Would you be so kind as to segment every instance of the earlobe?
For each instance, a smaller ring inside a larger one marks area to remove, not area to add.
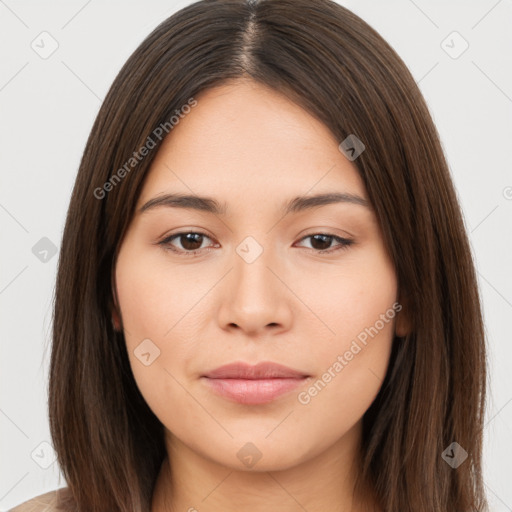
[[[111,289],[112,296],[111,313],[111,322],[113,327],[115,331],[121,331],[121,321],[119,312],[119,308],[117,298],[115,287],[115,282]]]
[[[112,311],[111,318],[113,327],[115,331],[119,331],[121,330],[120,325],[120,320],[119,316],[115,307],[111,309],[113,310]]]
[[[395,322],[395,336],[400,337],[404,337],[408,335],[412,332],[412,322],[410,316],[410,309],[404,301],[399,302],[402,308],[398,311]]]
[[[118,332],[122,330],[121,325],[121,320],[119,311],[119,307],[117,298],[115,276],[115,259],[112,264],[111,283],[111,322],[114,330]]]

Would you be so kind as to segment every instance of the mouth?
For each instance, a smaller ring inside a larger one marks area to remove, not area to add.
[[[262,362],[254,366],[249,365],[243,362],[235,362],[221,367],[201,375],[201,379],[207,384],[210,390],[221,396],[235,402],[250,405],[262,404],[270,402],[285,394],[290,392],[306,381],[310,375],[276,363],[268,362]]]

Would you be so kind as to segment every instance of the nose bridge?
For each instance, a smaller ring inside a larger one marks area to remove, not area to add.
[[[252,236],[247,236],[238,245],[233,256],[233,272],[229,281],[227,293],[223,301],[221,322],[226,325],[235,324],[246,331],[257,331],[264,328],[270,324],[278,324],[282,326],[289,321],[289,309],[287,305],[286,289],[274,273],[279,273],[276,252],[265,240],[262,244]]]
[[[275,277],[268,267],[275,267],[275,251],[269,244],[267,238],[260,243],[254,236],[246,236],[235,249],[236,254],[234,258],[234,276],[235,288],[234,293],[245,307],[249,309],[257,307],[256,302],[260,301],[269,303],[271,295],[275,292],[273,281]],[[251,306],[251,302],[255,303]]]

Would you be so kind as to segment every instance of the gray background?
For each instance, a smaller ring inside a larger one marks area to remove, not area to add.
[[[2,235],[0,277],[1,348],[0,373],[0,510],[6,510],[29,498],[65,485],[51,449],[46,408],[52,297],[58,257],[51,252],[59,248],[68,201],[85,142],[103,98],[120,67],[148,33],[161,21],[191,1],[60,1],[48,2],[0,0],[0,221]],[[512,281],[510,269],[512,234],[512,0],[450,1],[403,0],[389,1],[340,1],[369,23],[399,52],[419,84],[439,130],[462,207],[477,266],[490,349],[491,391],[485,430],[485,478],[493,511],[512,511],[512,488],[509,484],[512,473],[512,373],[510,369],[512,350],[508,321],[512,315]],[[465,42],[452,32],[456,31],[470,46],[459,56]],[[43,54],[59,44],[52,56]]]

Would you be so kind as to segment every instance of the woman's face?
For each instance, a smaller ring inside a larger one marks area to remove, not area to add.
[[[173,129],[156,155],[136,206],[137,210],[121,247],[116,266],[116,292],[131,365],[138,386],[147,403],[168,431],[167,438],[214,462],[237,469],[273,470],[289,468],[322,453],[356,428],[378,392],[386,372],[397,317],[397,283],[394,268],[385,248],[376,218],[354,164],[338,149],[339,143],[323,124],[277,93],[252,82],[239,82],[212,89],[197,97],[198,104]],[[274,362],[299,372],[295,379],[275,372],[256,379],[213,378],[212,370],[232,362],[248,363]],[[144,204],[167,194],[208,197],[215,201],[217,212],[210,201],[159,202],[140,211]],[[319,194],[339,194],[354,200],[307,202]]]

